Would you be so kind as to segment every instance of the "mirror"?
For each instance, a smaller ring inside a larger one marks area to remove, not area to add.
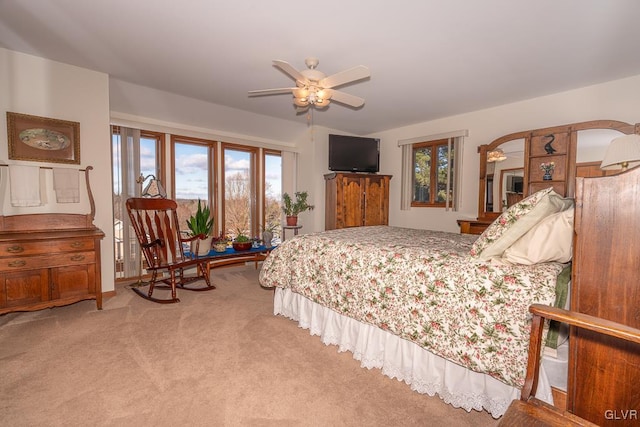
[[[505,169],[501,170],[500,187],[500,191],[501,211],[503,211],[510,207],[524,198],[524,168],[517,168],[513,169]]]
[[[594,170],[599,171],[599,163],[604,157],[607,148],[612,140],[625,134],[634,133],[636,127],[627,123],[608,120],[596,120],[549,128],[519,132],[503,136],[486,145],[479,147],[481,162],[480,169],[479,218],[495,218],[507,207],[517,202],[518,198],[526,197],[527,179],[525,175],[526,144],[533,133],[542,134],[546,131],[550,133],[563,132],[570,132],[575,141],[575,166],[582,165],[588,165]],[[514,187],[514,182],[519,182],[518,178],[512,177],[522,177],[524,184],[523,194],[519,194],[518,188]],[[497,160],[492,160],[497,150],[501,150],[504,156],[497,156]]]
[[[487,195],[485,211],[490,212],[502,212],[507,204],[506,197],[507,187],[506,176],[511,176],[520,171],[519,176],[524,178],[524,154],[525,140],[522,138],[505,142],[487,153]],[[499,149],[505,155],[499,157],[493,162],[491,156]],[[522,188],[519,192],[522,193]],[[489,195],[493,196],[490,199]]]

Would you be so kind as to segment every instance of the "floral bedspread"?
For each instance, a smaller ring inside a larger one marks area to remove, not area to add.
[[[476,236],[384,226],[350,228],[302,235],[284,242],[271,253],[262,266],[260,280],[261,286],[288,288],[323,306],[360,321],[372,324],[419,345],[442,357],[475,371],[488,374],[511,386],[522,387],[525,375],[529,335],[528,308],[532,303],[554,304],[556,278],[562,269],[562,264],[548,263],[530,266],[493,264],[473,258],[468,254]]]

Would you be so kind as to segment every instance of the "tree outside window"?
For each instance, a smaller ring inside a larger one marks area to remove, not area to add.
[[[454,178],[455,174],[453,173],[455,148],[453,141],[449,151],[449,140],[444,139],[442,140],[430,141],[413,144],[413,165],[414,169],[413,178],[413,191],[412,206],[424,206],[445,207],[447,198],[447,191],[449,191],[449,199],[451,204],[453,199]]]

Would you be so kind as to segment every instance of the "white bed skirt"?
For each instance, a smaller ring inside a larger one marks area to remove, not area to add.
[[[437,356],[415,344],[369,324],[362,323],[321,306],[304,297],[287,289],[276,288],[274,298],[274,314],[284,316],[298,322],[299,326],[310,331],[310,335],[318,335],[325,345],[337,345],[340,352],[351,351],[355,359],[360,361],[363,368],[379,368],[385,376],[403,381],[416,392],[432,396],[436,394],[447,403],[466,410],[486,410],[495,418],[502,416],[512,400],[519,398],[520,390],[505,384],[485,374],[477,373]],[[541,369],[536,397],[552,404],[551,389],[543,369]]]

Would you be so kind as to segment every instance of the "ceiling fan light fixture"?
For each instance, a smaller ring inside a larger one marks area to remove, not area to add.
[[[333,101],[354,108],[360,108],[364,103],[364,99],[334,89],[332,88],[365,79],[370,77],[369,69],[362,65],[327,76],[316,68],[319,62],[317,58],[310,57],[305,60],[306,70],[299,71],[288,63],[281,60],[274,60],[273,64],[282,71],[294,79],[296,87],[249,91],[249,96],[275,95],[289,92],[293,94],[294,105],[304,110],[312,106],[316,108],[325,108]]]
[[[300,98],[300,99],[304,98],[308,98],[309,94],[309,91],[307,87],[299,87],[301,88],[293,89],[293,91],[292,91],[295,98]]]
[[[294,104],[299,107],[305,107],[309,105],[309,100],[306,98],[300,98],[294,97]]]

